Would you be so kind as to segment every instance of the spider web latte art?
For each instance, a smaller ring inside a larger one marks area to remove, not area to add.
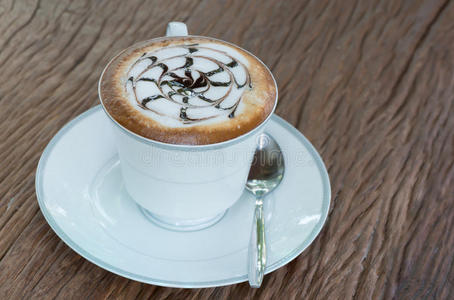
[[[189,45],[175,45],[144,53],[128,70],[125,88],[128,94],[132,95],[131,99],[142,109],[168,119],[167,125],[180,126],[195,124],[204,121],[219,118],[234,118],[244,92],[252,87],[249,71],[244,63],[233,57],[226,51],[219,50],[216,44],[193,44]]]

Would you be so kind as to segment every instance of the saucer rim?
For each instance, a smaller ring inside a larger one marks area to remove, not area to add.
[[[65,134],[74,126],[84,119],[97,112],[102,110],[101,105],[97,105],[82,113],[64,125],[50,141],[45,148],[39,160],[35,177],[35,189],[38,202],[41,211],[47,222],[52,229],[63,242],[74,251],[92,263],[104,269],[123,277],[140,282],[167,287],[182,288],[205,288],[230,285],[246,281],[248,280],[247,274],[220,280],[191,282],[162,280],[129,272],[108,263],[86,251],[82,246],[72,240],[57,223],[53,217],[46,208],[44,201],[44,194],[42,180],[43,170],[47,162],[54,147]],[[322,159],[315,148],[304,135],[289,123],[273,113],[270,121],[275,121],[286,130],[290,131],[294,136],[302,142],[313,158],[320,172],[323,187],[322,214],[320,219],[307,238],[302,241],[302,243],[291,252],[271,265],[266,267],[265,274],[270,273],[286,265],[302,253],[315,239],[318,236],[326,221],[329,211],[331,199],[331,192],[329,176]]]

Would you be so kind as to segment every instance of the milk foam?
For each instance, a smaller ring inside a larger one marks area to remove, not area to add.
[[[251,89],[252,85],[248,69],[249,65],[248,60],[240,53],[231,47],[211,42],[197,44],[179,45],[172,45],[150,52],[146,52],[130,66],[125,81],[125,89],[130,103],[141,113],[167,127],[186,127],[196,125],[223,122],[242,113],[241,97],[247,89]]]

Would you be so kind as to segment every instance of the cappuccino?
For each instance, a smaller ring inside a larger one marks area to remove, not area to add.
[[[117,122],[125,128],[143,137],[164,143],[194,145],[205,145],[226,141],[247,133],[265,121],[272,112],[277,98],[277,87],[269,70],[261,61],[247,51],[226,42],[204,37],[189,36],[187,37],[165,37],[139,43],[123,51],[109,63],[100,79],[100,98],[107,113]]]

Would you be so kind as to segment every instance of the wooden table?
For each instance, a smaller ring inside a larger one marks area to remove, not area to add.
[[[454,290],[454,2],[441,0],[415,1],[144,1],[26,1],[0,0],[0,299],[69,298],[238,299],[249,297],[264,299],[412,299],[425,298],[452,299]],[[333,197],[328,220],[320,235],[306,251],[291,263],[267,276],[261,289],[250,289],[247,283],[220,288],[192,290],[164,288],[131,281],[108,272],[87,261],[67,247],[49,227],[39,209],[35,193],[34,178],[38,160],[47,143],[65,123],[98,103],[97,80],[108,60],[120,50],[138,41],[163,35],[166,23],[172,20],[185,21],[192,33],[216,37],[238,44],[253,52],[269,66],[277,79],[280,97],[277,113],[303,132],[320,152],[329,170]]]

